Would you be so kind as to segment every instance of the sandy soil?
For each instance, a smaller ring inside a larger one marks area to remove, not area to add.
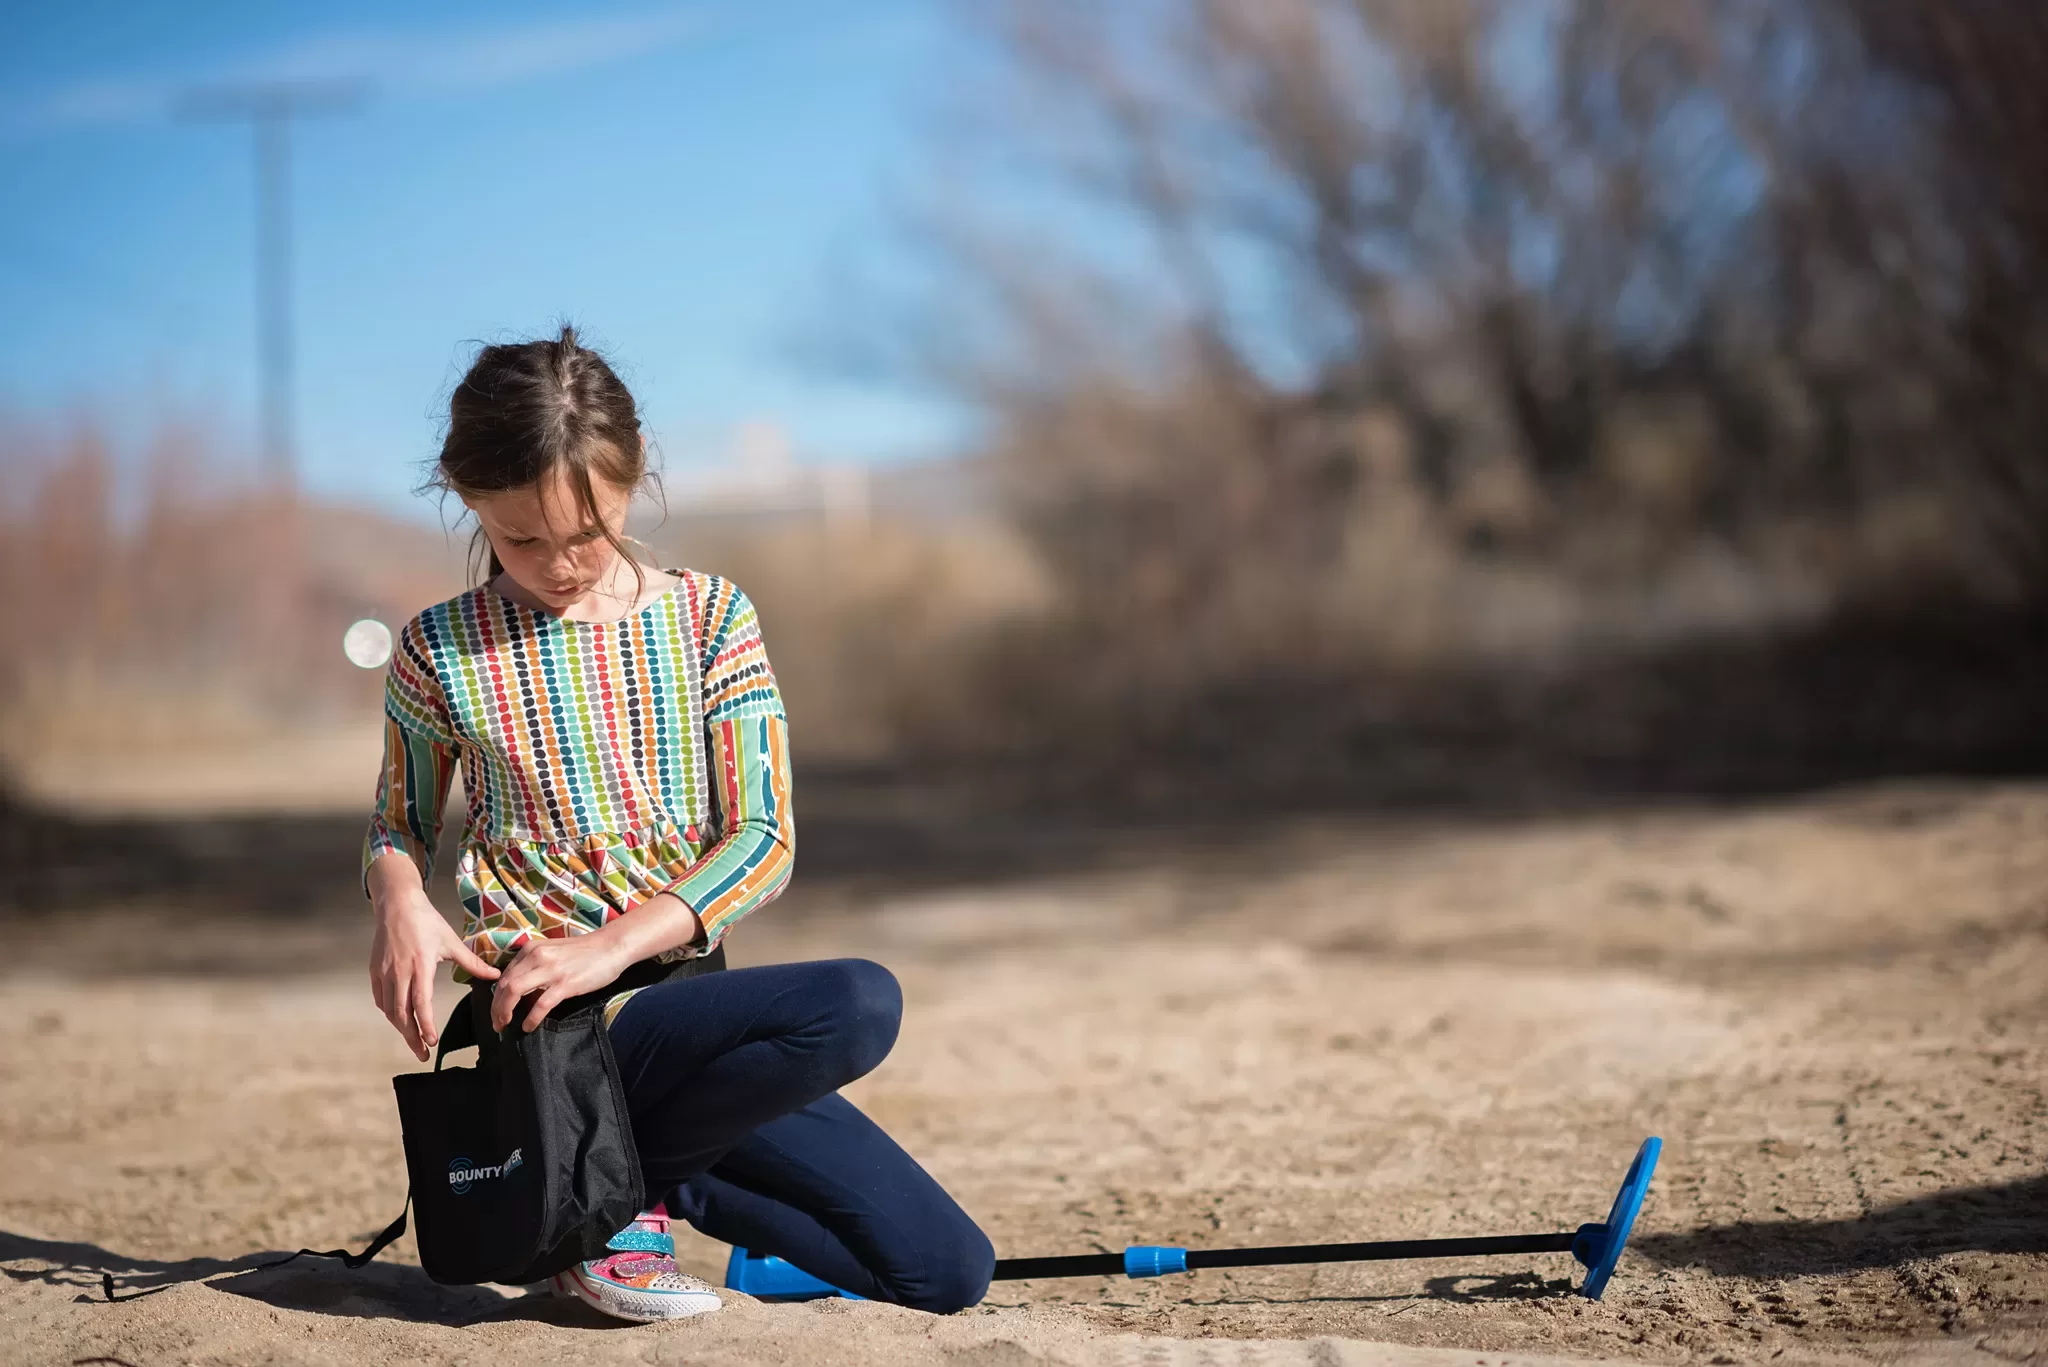
[[[401,1242],[379,1265],[248,1270],[267,1251],[364,1239],[394,1214],[404,1189],[388,1075],[414,1065],[367,1001],[361,925],[303,926],[273,937],[155,922],[148,907],[13,926],[0,1011],[0,1361],[33,1363],[506,1362],[1093,1364],[1487,1364],[1592,1356],[1671,1362],[2048,1361],[2048,788],[1914,788],[1849,793],[1778,806],[1513,822],[1302,825],[1249,843],[1137,855],[1121,870],[973,891],[788,902],[743,928],[733,943],[739,963],[857,952],[889,964],[905,982],[910,1014],[897,1053],[853,1093],[959,1194],[1006,1254],[1560,1229],[1600,1217],[1638,1140],[1660,1133],[1667,1152],[1631,1252],[1602,1304],[1577,1298],[1564,1254],[1001,1285],[982,1308],[944,1320],[870,1304],[761,1305],[734,1294],[720,1314],[658,1328],[610,1326],[561,1301],[428,1283]],[[129,972],[103,951],[141,935],[216,942],[199,971]],[[685,1260],[715,1276],[724,1250],[694,1238]],[[99,1300],[103,1270],[133,1299]]]

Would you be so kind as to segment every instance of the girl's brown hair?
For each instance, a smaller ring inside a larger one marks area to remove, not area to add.
[[[572,326],[564,325],[556,339],[484,346],[450,398],[448,430],[429,486],[466,496],[487,496],[533,486],[560,469],[566,476],[585,514],[600,527],[607,542],[635,565],[636,579],[645,587],[638,563],[598,515],[593,478],[618,488],[637,489],[648,476],[636,402],[601,354],[580,344]],[[472,577],[479,560],[488,560],[487,581],[504,569],[480,526],[470,544]]]

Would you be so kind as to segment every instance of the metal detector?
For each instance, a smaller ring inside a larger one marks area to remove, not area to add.
[[[1003,1259],[995,1263],[994,1281],[1119,1274],[1135,1279],[1203,1269],[1406,1259],[1567,1252],[1588,1269],[1579,1294],[1600,1300],[1635,1222],[1660,1154],[1661,1139],[1649,1136],[1640,1146],[1604,1222],[1583,1224],[1571,1232],[1206,1250],[1144,1245],[1130,1246],[1123,1252]],[[781,1258],[734,1247],[728,1263],[725,1286],[770,1301],[794,1301],[833,1297],[858,1298],[798,1269]]]

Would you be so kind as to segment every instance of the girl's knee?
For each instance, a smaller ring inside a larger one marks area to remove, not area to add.
[[[831,1035],[849,1080],[869,1072],[887,1056],[899,1033],[902,1013],[901,988],[889,970],[868,960],[847,959],[818,964],[818,981],[815,988],[831,1026]]]
[[[994,1250],[986,1236],[963,1215],[957,1229],[926,1252],[924,1276],[894,1288],[901,1305],[937,1314],[951,1314],[977,1304],[984,1298],[992,1279],[995,1262]]]
[[[902,1010],[902,995],[900,986],[891,971],[876,962],[860,959],[832,960],[829,966],[834,972],[838,993],[851,1014],[888,1032],[892,1038],[900,1022]]]

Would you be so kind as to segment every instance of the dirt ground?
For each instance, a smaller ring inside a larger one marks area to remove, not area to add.
[[[732,1294],[721,1313],[668,1326],[616,1327],[552,1298],[430,1284],[403,1243],[359,1273],[329,1263],[250,1271],[266,1252],[363,1240],[396,1213],[404,1188],[388,1075],[415,1066],[368,1001],[361,922],[209,926],[142,907],[12,922],[0,989],[0,1361],[43,1364],[521,1362],[1087,1364],[1485,1364],[1577,1357],[1706,1362],[2048,1362],[2048,786],[1908,786],[1834,794],[1770,806],[1507,821],[1321,822],[1195,848],[1147,847],[1107,870],[972,890],[794,896],[735,933],[737,963],[858,953],[890,965],[906,986],[907,1026],[893,1057],[851,1091],[955,1192],[1008,1256],[1120,1248],[1133,1241],[1207,1246],[1553,1230],[1600,1218],[1638,1141],[1661,1134],[1666,1153],[1632,1246],[1603,1303],[1579,1299],[1566,1254],[996,1285],[984,1307],[943,1320],[864,1302],[766,1306]],[[715,1278],[724,1249],[693,1235],[684,1259]]]

